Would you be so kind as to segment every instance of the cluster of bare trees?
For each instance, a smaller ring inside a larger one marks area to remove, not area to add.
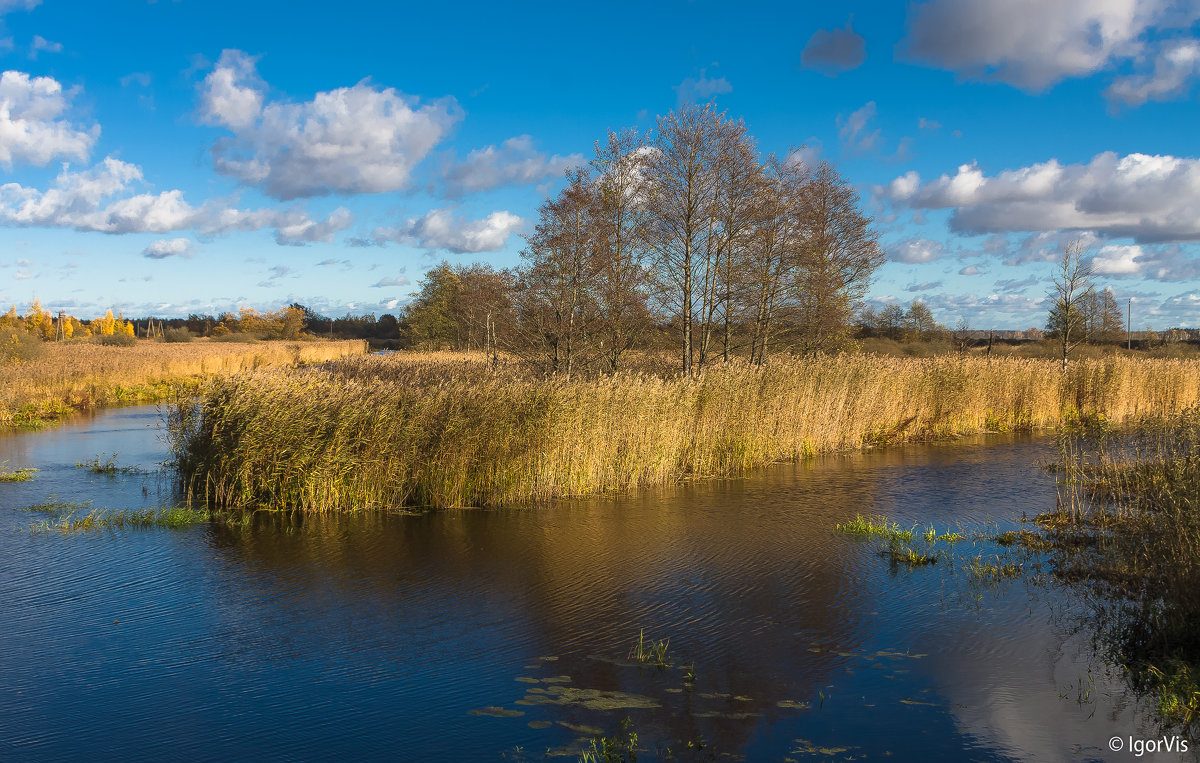
[[[898,302],[890,302],[878,310],[868,305],[859,312],[858,323],[860,331],[864,337],[879,337],[894,340],[907,340],[928,341],[951,338],[951,334],[947,328],[935,320],[932,311],[924,301],[918,298],[913,300],[906,311]]]
[[[860,211],[856,191],[826,162],[804,163],[798,153],[762,159],[743,121],[729,119],[709,106],[688,106],[660,118],[653,134],[611,133],[595,146],[594,159],[569,173],[565,189],[541,205],[537,227],[527,238],[522,267],[512,271],[444,267],[431,272],[409,314],[416,338],[434,343],[456,332],[459,346],[496,347],[496,342],[517,353],[540,356],[551,371],[569,373],[581,366],[619,370],[623,355],[666,330],[673,334],[681,368],[690,372],[738,353],[760,363],[780,343],[804,353],[836,349],[852,336],[851,320],[883,255],[869,218]],[[485,280],[494,285],[473,297],[469,307],[438,306],[448,293],[442,283],[464,292],[467,280]]]

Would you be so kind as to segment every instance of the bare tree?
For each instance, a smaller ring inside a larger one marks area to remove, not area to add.
[[[901,336],[905,320],[903,308],[896,302],[888,302],[877,314],[879,333],[889,339],[898,340]]]
[[[856,307],[866,293],[872,273],[884,262],[884,254],[878,243],[878,234],[871,229],[872,220],[859,210],[857,193],[827,161],[821,161],[814,168],[805,186],[803,214],[800,220],[803,232],[799,264],[793,283],[793,294],[798,306],[801,349],[807,353],[835,349],[849,340],[850,324]]]
[[[690,373],[693,367],[694,329],[697,318],[704,315],[705,267],[712,264],[707,255],[714,250],[708,238],[712,232],[712,209],[717,178],[714,168],[721,119],[710,104],[701,107],[688,105],[659,118],[652,150],[647,154],[646,173],[651,196],[648,200],[649,238],[653,252],[653,270],[659,297],[664,308],[679,318],[683,372]]]
[[[591,216],[593,207],[592,188],[586,169],[578,168],[567,173],[568,185],[553,199],[546,201],[539,210],[540,220],[521,255],[526,262],[519,279],[518,317],[526,340],[546,358],[551,372],[570,375],[577,363],[592,315],[594,263],[591,256],[595,229]]]
[[[735,122],[721,119],[718,125],[718,139],[714,169],[716,174],[705,267],[704,332],[700,348],[699,365],[703,367],[708,357],[713,331],[718,330],[717,319],[719,315],[721,326],[723,360],[728,361],[731,347],[732,327],[736,311],[735,292],[739,285],[757,217],[764,171],[758,161],[756,144],[741,119]]]
[[[966,352],[968,346],[971,338],[971,331],[969,323],[965,317],[960,317],[954,328],[953,339],[957,348],[958,352],[962,353]]]
[[[942,328],[935,320],[931,310],[923,300],[917,298],[912,301],[905,317],[905,321],[913,339],[921,341],[926,341],[934,337]]]
[[[1120,307],[1111,288],[1100,290],[1094,289],[1089,297],[1082,301],[1081,306],[1087,341],[1101,344],[1105,343],[1114,344],[1121,342],[1125,337],[1126,329],[1124,312]]]
[[[1062,355],[1062,369],[1066,369],[1070,352],[1079,344],[1087,340],[1087,324],[1084,318],[1084,307],[1092,298],[1094,287],[1092,280],[1092,267],[1081,239],[1076,239],[1065,247],[1055,272],[1053,283],[1054,289],[1049,295],[1053,301],[1049,314],[1047,329],[1058,341]]]
[[[597,142],[592,166],[597,172],[593,181],[591,219],[595,229],[592,244],[596,294],[597,324],[595,329],[608,370],[618,371],[621,356],[639,342],[650,322],[646,284],[647,200],[649,196],[646,177],[647,148],[635,129],[619,133],[610,132],[605,142]]]
[[[758,193],[758,202],[755,208],[756,222],[751,231],[743,266],[745,299],[754,317],[750,351],[750,361],[761,364],[765,359],[774,321],[780,304],[785,277],[797,264],[799,232],[796,222],[807,179],[808,167],[801,162],[790,159],[782,160],[773,155],[766,160]]]

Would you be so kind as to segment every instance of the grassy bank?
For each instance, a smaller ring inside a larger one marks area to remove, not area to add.
[[[446,355],[398,355],[345,360],[318,367],[245,373],[209,382],[197,404],[177,410],[172,428],[178,463],[194,494],[227,506],[265,505],[321,511],[400,506],[493,506],[668,483],[686,478],[727,475],[772,462],[865,446],[978,432],[1057,426],[1064,421],[1101,415],[1110,420],[1176,413],[1200,400],[1200,362],[1114,360],[1077,362],[1064,374],[1053,361],[889,358],[850,356],[776,360],[761,368],[738,364],[712,369],[699,379],[630,374],[594,379],[547,379]]]
[[[318,362],[351,355],[362,355],[366,343],[356,340],[343,342],[310,341],[242,344],[201,341],[175,344],[140,341],[131,347],[106,346],[81,342],[48,343],[36,357],[25,361],[0,363],[0,429],[41,426],[71,414],[96,408],[162,400],[179,384],[195,385],[206,376],[301,362]]]

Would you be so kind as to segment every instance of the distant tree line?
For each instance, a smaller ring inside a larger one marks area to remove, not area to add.
[[[947,340],[951,338],[951,333],[946,327],[935,320],[932,311],[922,299],[914,299],[906,311],[899,303],[891,302],[878,309],[867,305],[860,311],[857,324],[860,338],[883,338],[898,341],[930,341]]]

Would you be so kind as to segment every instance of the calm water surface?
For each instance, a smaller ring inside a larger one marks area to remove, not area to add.
[[[1045,440],[998,438],[818,460],[760,471],[749,478],[521,510],[289,519],[263,513],[249,526],[109,530],[67,535],[29,530],[42,516],[17,509],[49,497],[121,509],[177,501],[170,478],[154,471],[165,456],[154,406],[107,412],[51,431],[0,436],[0,461],[41,470],[31,483],[0,483],[0,759],[242,759],[534,760],[577,753],[582,741],[630,719],[645,761],[673,753],[682,759],[1132,760],[1108,749],[1110,737],[1156,737],[1151,719],[1090,650],[1089,633],[1077,629],[1084,606],[1052,583],[980,584],[962,568],[967,560],[1006,552],[987,542],[958,543],[952,557],[925,569],[891,568],[874,545],[836,536],[832,527],[858,513],[885,513],[902,523],[1000,530],[1053,505],[1054,486],[1033,464],[1050,455]],[[625,657],[642,628],[649,639],[668,639],[678,665],[662,670],[629,664]],[[75,462],[116,451],[119,463],[150,471],[109,477],[87,473]],[[684,683],[685,663],[694,663],[695,684]]]

